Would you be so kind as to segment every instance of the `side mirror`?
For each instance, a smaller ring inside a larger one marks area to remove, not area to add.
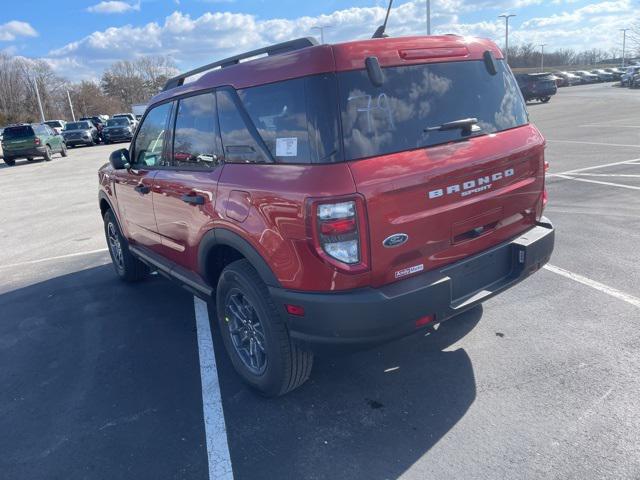
[[[111,153],[109,160],[112,167],[117,170],[129,168],[130,162],[129,153],[128,149],[120,149]]]

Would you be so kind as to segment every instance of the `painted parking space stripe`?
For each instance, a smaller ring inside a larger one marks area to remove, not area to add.
[[[560,178],[571,180],[588,183],[604,185],[616,187],[621,188],[636,190],[640,190],[640,186],[634,186],[615,183],[611,182],[607,182],[582,178],[573,177],[568,175],[564,175],[556,174],[555,177]]]
[[[606,124],[586,124],[584,125],[580,125],[580,127],[592,127],[603,128],[601,127],[610,128],[635,128],[640,129],[640,125],[626,125]]]
[[[577,282],[595,289],[623,301],[636,307],[640,308],[640,298],[633,296],[609,286],[556,266],[548,264],[542,268]]]
[[[27,261],[11,264],[4,265],[0,265],[0,269],[16,267],[30,265],[52,261],[93,254],[106,252],[109,250],[106,248],[99,249],[93,250],[62,255],[58,256],[50,257]]]
[[[594,142],[586,141],[564,140],[546,139],[547,142],[562,143],[576,144],[595,145],[602,146],[619,147],[623,147],[640,148],[640,145],[636,144],[624,144],[610,143]]]
[[[572,174],[572,176],[577,176],[598,177],[610,177],[631,178],[640,178],[640,174],[610,174],[604,173],[606,174],[590,173],[574,173],[576,174]]]
[[[556,173],[548,173],[547,176],[551,177],[568,174],[574,174],[579,172],[583,172],[591,170],[604,168],[612,166],[623,165],[627,164],[632,165],[637,165],[637,163],[633,163],[640,161],[640,158],[631,159],[622,161],[614,162],[581,168],[569,170]]]
[[[202,390],[203,410],[207,448],[209,475],[209,480],[233,480],[233,474],[228,444],[217,369],[207,306],[206,302],[194,296],[194,306],[196,321]]]

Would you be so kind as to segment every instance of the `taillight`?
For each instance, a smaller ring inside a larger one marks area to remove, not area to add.
[[[40,139],[37,137],[36,136],[34,141],[35,145],[40,145]]]
[[[364,270],[368,268],[367,255],[366,226],[364,206],[364,200],[359,197],[346,199],[342,198],[330,201],[324,200],[311,200],[309,214],[313,230],[311,233],[316,250],[322,257],[343,270],[355,272]]]

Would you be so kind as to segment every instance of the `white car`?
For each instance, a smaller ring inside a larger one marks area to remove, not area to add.
[[[54,130],[57,134],[61,134],[65,127],[66,123],[66,121],[62,120],[48,120],[43,123],[47,125]]]

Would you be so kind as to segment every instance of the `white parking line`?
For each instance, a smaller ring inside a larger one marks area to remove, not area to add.
[[[610,174],[604,173],[606,174],[590,173],[573,173],[572,176],[578,176],[599,177],[612,177],[633,178],[640,178],[640,174]]]
[[[556,174],[555,176],[559,178],[567,179],[581,182],[597,184],[611,186],[628,189],[636,190],[640,190],[640,186],[634,186],[602,181],[586,179],[587,178],[578,178],[565,175]]]
[[[203,410],[207,448],[209,473],[209,480],[233,480],[233,474],[228,444],[216,362],[206,302],[194,296],[194,307],[196,320],[203,402]]]
[[[597,127],[599,128],[603,127],[616,128],[640,128],[640,125],[626,125],[606,124],[586,124],[584,125],[580,125],[580,127]]]
[[[108,251],[107,247],[106,248],[99,249],[63,255],[33,260],[16,263],[12,264],[4,265],[0,265],[0,269],[6,268],[17,267],[41,263],[51,261],[69,258],[73,257],[89,255]]]
[[[625,147],[640,148],[640,145],[636,144],[624,144],[610,143],[594,142],[584,141],[562,140],[558,140],[546,139],[547,142],[562,143],[576,144],[597,145],[602,146],[621,147]]]
[[[547,264],[544,269],[565,277],[590,287],[616,298],[624,301],[636,307],[640,308],[640,299],[616,289],[603,284],[580,275],[553,265]]]
[[[627,160],[598,165],[581,168],[569,170],[561,172],[555,173],[549,173],[546,175],[552,177],[557,176],[566,174],[570,174],[608,167],[613,166],[628,164],[633,165],[638,165],[634,162],[640,161],[640,158],[636,158]]]

